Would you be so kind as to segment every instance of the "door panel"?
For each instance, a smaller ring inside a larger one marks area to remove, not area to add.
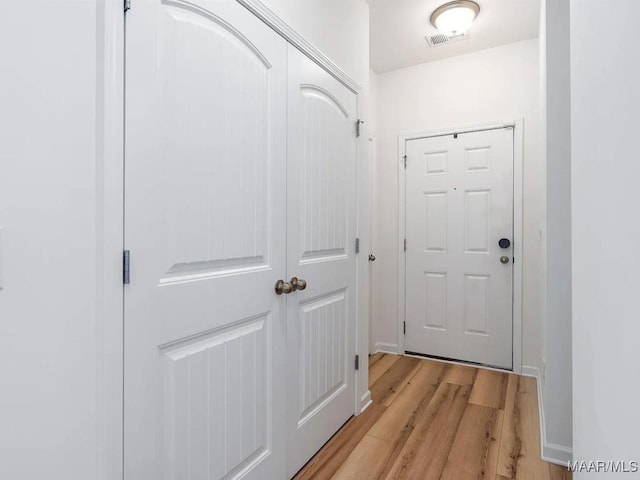
[[[287,296],[288,324],[288,475],[293,476],[354,412],[355,400],[355,341],[356,263],[354,245],[356,233],[356,140],[355,136],[356,96],[294,48],[289,46],[289,111],[287,207],[288,215],[288,278],[295,276],[307,281],[306,289],[296,291]]]
[[[300,304],[299,364],[300,368],[299,391],[299,422],[304,423],[320,404],[337,391],[346,387],[345,374],[346,360],[344,355],[341,351],[347,336],[346,327],[346,303],[345,292],[341,291]]]
[[[430,227],[426,233],[425,238],[425,251],[440,252],[445,252],[447,249],[447,229],[446,227],[448,219],[448,201],[447,192],[430,192],[424,194],[426,205],[425,211],[426,215],[425,221]]]
[[[349,162],[344,161],[350,139],[344,134],[350,123],[349,114],[334,96],[319,86],[306,84],[300,86],[297,100],[301,100],[304,116],[301,120],[303,125],[304,149],[300,157],[293,156],[292,161],[298,160],[302,162],[302,171],[299,175],[303,188],[297,193],[305,209],[296,209],[301,233],[301,263],[326,260],[346,255],[348,218],[344,208],[347,201],[347,187]]]
[[[512,293],[513,219],[513,129],[497,129],[407,141],[406,198],[406,351],[479,363],[512,369]],[[509,238],[512,245],[506,249],[499,248],[500,238]],[[509,257],[507,265],[500,262],[500,256]]]
[[[125,246],[131,250],[131,284],[125,287],[125,478],[138,480],[222,478],[273,479],[285,477],[285,339],[286,335],[285,300],[273,291],[275,281],[286,277],[286,215],[281,206],[286,203],[286,42],[233,0],[159,1],[138,2],[127,14],[125,201]]]
[[[225,332],[219,330],[195,339],[189,339],[160,347],[162,366],[161,382],[165,385],[162,401],[165,407],[161,421],[165,430],[164,460],[163,471],[168,478],[222,478],[231,471],[239,470],[246,464],[260,459],[268,454],[268,412],[266,408],[268,368],[271,361],[268,355],[268,334],[265,327],[272,322],[268,314],[241,322]]]

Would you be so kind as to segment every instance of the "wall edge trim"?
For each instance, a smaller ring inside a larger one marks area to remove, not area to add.
[[[540,437],[541,443],[540,448],[542,460],[551,463],[565,467],[567,467],[569,462],[573,460],[573,449],[569,447],[548,442],[546,438],[546,433],[544,407],[542,388],[540,378],[540,372],[538,367],[522,365],[522,376],[532,377],[536,379],[538,402]]]

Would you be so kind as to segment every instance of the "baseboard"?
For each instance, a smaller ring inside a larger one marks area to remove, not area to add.
[[[359,414],[362,414],[372,403],[371,393],[368,389],[362,396],[360,402],[360,409]]]
[[[523,365],[522,368],[522,374],[523,376],[532,377],[539,379],[539,371],[537,367]]]
[[[546,433],[544,407],[544,401],[539,370],[537,367],[522,365],[522,375],[536,378],[540,427],[541,451],[541,457],[544,461],[566,467],[573,457],[572,449],[567,447],[547,442],[546,437]]]
[[[391,344],[379,342],[378,341],[375,345],[375,352],[377,353],[382,352],[380,353],[398,354],[398,345],[396,344]]]
[[[544,443],[542,453],[542,459],[547,462],[559,465],[565,467],[573,460],[573,454],[572,449],[559,445],[548,443]]]

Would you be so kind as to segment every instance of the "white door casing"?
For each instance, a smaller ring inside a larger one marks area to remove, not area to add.
[[[406,196],[406,322],[405,351],[484,364],[508,369],[512,368],[513,291],[514,211],[513,169],[514,157],[512,127],[490,130],[438,136],[407,141]],[[508,249],[500,248],[497,241],[505,237],[512,243]],[[508,258],[507,265],[500,262],[502,255]]]
[[[125,247],[131,251],[132,284],[125,286],[124,461],[125,478],[138,480],[216,478],[276,479],[285,477],[285,360],[285,299],[272,291],[275,281],[286,276],[286,223],[286,42],[235,1],[198,0],[189,2],[156,0],[138,3],[128,14],[126,56]]]
[[[369,194],[368,198],[369,206],[369,231],[370,245],[369,250],[372,257],[367,257],[369,280],[369,288],[367,293],[369,306],[369,313],[368,318],[369,326],[368,353],[372,355],[376,352],[376,345],[374,331],[374,316],[375,302],[374,297],[376,272],[375,268],[375,253],[377,249],[377,208],[373,208],[376,204],[377,195],[376,142],[375,138],[369,138],[369,163],[370,167],[369,186]]]
[[[289,46],[289,59],[287,207],[288,213],[288,279],[294,276],[307,281],[307,288],[287,295],[288,341],[287,353],[288,375],[287,401],[288,405],[288,475],[293,476],[354,412],[355,383],[356,271],[355,239],[356,235],[356,95],[296,49]]]

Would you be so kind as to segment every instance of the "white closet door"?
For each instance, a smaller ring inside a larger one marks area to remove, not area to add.
[[[406,196],[406,351],[512,369],[513,221],[513,129],[491,130],[407,141]]]
[[[290,476],[296,473],[354,412],[355,392],[356,261],[354,245],[356,234],[356,95],[294,48],[289,46],[289,85],[287,205],[288,215],[288,278],[294,276],[306,281],[306,288],[287,295],[288,327],[287,361],[288,365],[288,472]]]
[[[153,0],[136,2],[127,14],[126,65],[126,155],[125,245],[131,252],[131,283],[125,286],[125,442],[124,452],[126,480],[191,479],[281,479],[285,477],[285,297],[274,295],[274,283],[285,276],[286,211],[286,42],[233,0]]]

